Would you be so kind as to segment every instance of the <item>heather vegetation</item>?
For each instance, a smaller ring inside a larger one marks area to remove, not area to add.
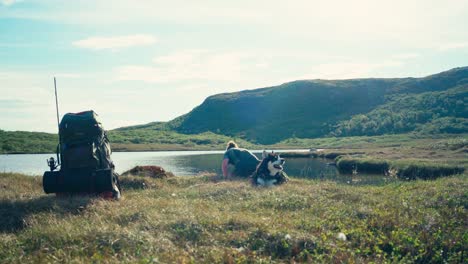
[[[334,136],[353,136],[372,135],[395,134],[406,133],[411,131],[415,131],[426,134],[435,134],[446,133],[450,134],[465,133],[468,131],[468,106],[466,100],[468,97],[468,84],[460,87],[440,92],[430,92],[419,94],[412,94],[392,97],[388,102],[378,107],[374,110],[368,113],[354,116],[349,120],[340,122],[332,133]]]
[[[233,138],[208,132],[195,135],[186,135],[171,131],[148,129],[138,129],[136,130],[114,130],[108,131],[109,137],[113,151],[148,151],[152,150],[156,151],[163,150],[220,150],[225,148],[225,143]],[[0,153],[52,153],[56,151],[58,142],[58,138],[56,134],[43,133],[37,132],[24,132],[20,131],[10,132],[0,130]],[[260,147],[241,139],[235,139],[240,144],[245,147]]]
[[[43,133],[39,132],[33,132],[15,131],[13,132],[0,130],[0,153],[50,153],[55,152],[57,147],[58,137],[56,134]]]
[[[336,149],[342,148],[355,149],[367,149],[371,150],[378,149],[398,148],[402,152],[413,149],[418,149],[428,151],[437,151],[456,150],[463,151],[468,148],[468,134],[437,134],[431,135],[415,133],[409,133],[405,134],[386,135],[376,136],[365,136],[343,137],[327,137],[312,139],[291,138],[277,143],[277,145],[286,145],[294,147],[300,147]]]
[[[416,134],[402,134],[398,135],[361,137],[329,138],[313,139],[288,139],[283,143],[295,146],[306,146],[317,150],[307,153],[286,153],[285,157],[299,157],[322,158],[333,160],[340,172],[346,174],[355,174],[370,173],[390,176],[405,180],[410,179],[432,179],[455,174],[462,173],[468,165],[467,155],[468,151],[468,138],[466,134],[458,135],[433,135],[426,137]]]
[[[127,150],[131,151],[138,148],[140,146],[149,150],[191,150],[195,149],[199,150],[224,149],[226,143],[232,138],[210,132],[206,132],[199,134],[191,135],[181,134],[173,131],[150,129],[147,128],[143,129],[113,130],[108,133],[114,150],[122,151]],[[243,146],[247,147],[251,147],[254,145],[242,139],[235,139]]]
[[[246,180],[218,181],[215,175],[158,179],[139,176],[129,176],[123,179],[124,199],[118,203],[85,196],[59,199],[42,193],[40,177],[0,174],[0,258],[2,262],[69,263],[115,262],[162,263],[174,262],[183,263],[283,263],[287,262],[356,263],[465,263],[467,254],[468,178],[466,174],[429,181],[402,181],[379,186],[355,186],[326,181],[316,181],[304,179],[293,179],[287,184],[277,188],[253,188]]]
[[[388,175],[405,180],[422,179],[433,179],[445,176],[463,173],[465,169],[462,165],[429,162],[422,160],[387,160],[364,157],[357,158],[346,156],[339,156],[336,163],[338,170],[342,173],[374,173],[384,175]]]

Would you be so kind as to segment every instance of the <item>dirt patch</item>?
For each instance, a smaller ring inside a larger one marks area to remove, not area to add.
[[[173,173],[166,171],[161,167],[159,166],[137,166],[123,173],[122,176],[130,176],[128,175],[156,178],[160,179],[163,178],[173,177],[174,175]]]

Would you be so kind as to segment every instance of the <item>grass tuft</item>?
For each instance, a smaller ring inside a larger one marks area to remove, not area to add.
[[[163,179],[135,176],[123,177],[124,197],[118,202],[99,199],[95,197],[77,196],[60,199],[42,193],[40,178],[13,174],[0,174],[0,185],[5,191],[0,193],[0,258],[2,262],[75,263],[118,263],[122,262],[161,263],[270,263],[303,262],[335,263],[340,262],[369,263],[401,262],[408,263],[465,263],[468,250],[467,220],[468,216],[468,173],[429,181],[401,181],[379,186],[351,186],[334,182],[293,179],[287,184],[276,188],[254,188],[246,180],[220,181],[214,176],[176,177]],[[346,235],[346,241],[337,238],[339,232]],[[151,187],[139,188],[142,183]]]
[[[425,160],[386,160],[364,157],[339,156],[336,160],[337,169],[342,173],[370,173],[391,175],[396,176],[401,179],[409,180],[420,179],[431,179],[463,173],[465,171],[464,167],[458,165],[424,161]]]

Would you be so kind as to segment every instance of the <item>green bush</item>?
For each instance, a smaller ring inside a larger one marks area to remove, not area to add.
[[[337,136],[352,136],[393,134],[406,133],[412,131],[428,134],[448,133],[455,134],[466,133],[468,130],[468,109],[463,103],[468,95],[467,85],[442,91],[434,92],[429,92],[418,94],[407,94],[393,95],[388,101],[369,112],[361,114],[355,115],[348,120],[339,121],[334,131],[330,134]]]
[[[339,156],[336,163],[338,170],[342,173],[351,173],[355,172],[384,174],[388,172],[390,166],[388,162],[384,160],[375,159],[367,158],[356,158],[343,156]]]
[[[0,130],[0,154],[7,153],[52,153],[56,151],[57,146],[58,142],[58,138],[56,134],[52,134],[39,132],[11,131],[6,131]]]
[[[336,160],[337,169],[342,173],[366,173],[389,174],[393,174],[401,179],[433,179],[446,176],[463,173],[464,171],[464,167],[453,165],[434,163],[430,163],[426,161],[394,161],[366,158],[358,158],[346,156],[339,156]]]
[[[446,176],[463,173],[465,168],[459,166],[443,164],[437,164],[417,161],[413,162],[408,162],[398,161],[392,163],[392,169],[396,172],[396,176],[402,179],[434,179],[439,177]]]

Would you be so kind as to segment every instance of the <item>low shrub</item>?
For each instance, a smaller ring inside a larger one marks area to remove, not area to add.
[[[453,165],[434,163],[430,163],[426,161],[393,161],[368,158],[358,158],[347,156],[341,156],[336,159],[337,169],[342,173],[365,173],[388,174],[393,175],[401,179],[406,179],[410,180],[415,179],[435,179],[440,177],[463,173],[464,171],[464,167]]]
[[[369,173],[386,174],[390,167],[389,163],[387,161],[383,160],[367,158],[361,158],[345,157],[341,156],[340,158],[336,159],[337,160],[336,164],[338,169],[341,173],[349,173],[358,172]]]
[[[189,221],[180,221],[170,225],[170,229],[175,236],[177,240],[178,241],[183,243],[188,242],[196,243],[200,241],[202,237],[204,230],[203,226],[197,223],[193,223]]]
[[[123,173],[122,176],[132,175],[137,176],[144,176],[154,178],[164,178],[173,177],[174,175],[170,172],[165,171],[162,167],[158,166],[135,166],[135,167]]]
[[[307,152],[285,152],[281,153],[281,156],[285,158],[317,158],[318,156],[319,155],[315,152],[305,151]]]
[[[468,174],[464,174],[431,181],[408,181],[375,186],[346,185],[330,181],[319,181],[304,179],[292,179],[290,183],[277,188],[254,188],[246,181],[216,181],[204,176],[174,177],[167,179],[154,179],[149,177],[125,176],[128,181],[151,183],[156,185],[157,189],[135,189],[124,191],[124,199],[115,202],[94,197],[71,197],[61,198],[43,193],[40,177],[0,173],[0,258],[3,263],[260,263],[466,263],[467,242],[466,221],[468,217]],[[346,236],[345,240],[340,238],[340,232]]]
[[[120,184],[123,190],[133,190],[148,189],[153,188],[156,186],[154,182],[154,179],[153,182],[150,178],[144,177],[128,176],[124,176],[119,178]]]
[[[395,170],[396,176],[402,179],[434,179],[440,177],[446,176],[463,173],[465,168],[459,166],[453,165],[442,164],[422,162],[418,161],[410,162],[404,162],[400,161],[398,162],[393,162],[391,167],[393,172]]]
[[[274,258],[285,259],[296,259],[299,261],[307,261],[310,256],[313,252],[318,252],[322,253],[326,250],[318,246],[315,240],[304,238],[293,238],[289,235],[281,232],[271,234],[262,230],[258,230],[249,234],[246,240],[241,243],[248,249],[256,252],[262,255],[271,256]]]

